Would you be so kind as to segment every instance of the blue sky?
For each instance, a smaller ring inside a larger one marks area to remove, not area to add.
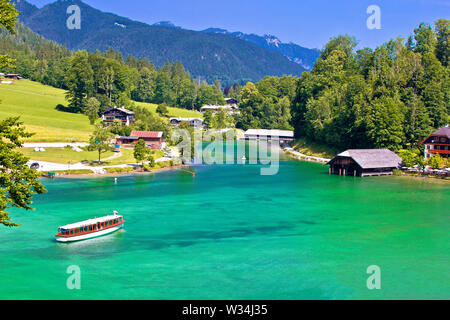
[[[218,27],[233,31],[241,31],[245,33],[268,34],[276,35],[284,42],[293,42],[306,47],[315,48],[322,48],[330,37],[340,34],[347,34],[355,36],[360,42],[360,47],[374,47],[400,35],[407,38],[421,22],[431,23],[440,18],[450,19],[450,0],[311,0],[155,0],[84,0],[84,2],[96,8],[150,24],[155,22],[168,20],[181,27],[193,30],[201,30],[211,27]],[[381,30],[369,30],[366,25],[366,21],[369,16],[365,11],[369,5],[378,5],[381,10]],[[55,1],[49,0],[27,0],[40,7]]]

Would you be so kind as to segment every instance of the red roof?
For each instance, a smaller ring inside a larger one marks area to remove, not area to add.
[[[162,138],[163,134],[163,132],[149,131],[133,131],[132,133],[131,131],[130,137],[147,138]]]
[[[424,144],[430,137],[436,136],[447,137],[449,140],[450,138],[450,127],[446,126],[446,127],[441,128],[430,135],[425,139],[421,142],[420,143],[420,144]]]

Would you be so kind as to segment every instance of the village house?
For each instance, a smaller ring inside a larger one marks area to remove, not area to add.
[[[116,137],[116,144],[125,147],[132,147],[140,140],[144,140],[146,143],[146,145],[153,149],[157,149],[159,150],[163,148],[164,141],[163,140],[163,132],[153,131],[132,131],[129,137],[122,136]]]
[[[431,158],[434,155],[438,154],[444,158],[448,158],[450,154],[450,127],[448,126],[441,128],[430,135],[419,144],[425,145],[425,159]]]
[[[170,118],[170,124],[173,125],[177,126],[182,122],[188,122],[191,127],[197,128],[201,128],[203,125],[203,120],[199,118],[189,118],[173,117],[175,118]]]
[[[225,98],[226,104],[227,105],[232,106],[236,106],[237,108],[238,100],[234,98],[233,98]]]
[[[214,114],[222,110],[230,114],[238,113],[238,109],[237,100],[232,98],[227,98],[226,100],[225,98],[226,104],[227,105],[206,105],[200,108],[200,111],[203,113],[207,111],[207,110],[211,110]]]
[[[135,121],[134,117],[135,113],[122,107],[118,108],[119,107],[112,107],[114,108],[108,107],[102,114],[102,119],[103,123],[107,124],[111,124],[117,119],[123,122],[122,123],[122,124],[128,126]]]
[[[10,79],[14,79],[19,80],[23,79],[20,74],[8,74],[4,75],[5,78]]]
[[[328,164],[330,167],[330,174],[333,174],[347,176],[361,176],[359,177],[371,176],[392,175],[394,169],[400,168],[402,160],[398,155],[388,149],[355,149],[351,150],[347,150],[339,154],[331,160]]]
[[[280,143],[292,141],[294,140],[294,132],[289,130],[278,130],[256,129],[248,129],[244,134],[244,139],[247,140],[274,140],[282,142]]]

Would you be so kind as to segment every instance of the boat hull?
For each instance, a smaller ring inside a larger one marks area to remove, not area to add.
[[[65,243],[69,242],[73,242],[91,239],[94,238],[101,237],[112,233],[122,228],[123,228],[123,224],[117,226],[91,233],[78,236],[68,237],[56,237],[56,241],[59,242],[65,242]]]

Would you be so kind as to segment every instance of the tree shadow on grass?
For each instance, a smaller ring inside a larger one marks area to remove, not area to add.
[[[59,104],[54,108],[58,111],[69,113],[78,113],[78,112],[77,108],[69,107],[67,107],[61,104]]]

